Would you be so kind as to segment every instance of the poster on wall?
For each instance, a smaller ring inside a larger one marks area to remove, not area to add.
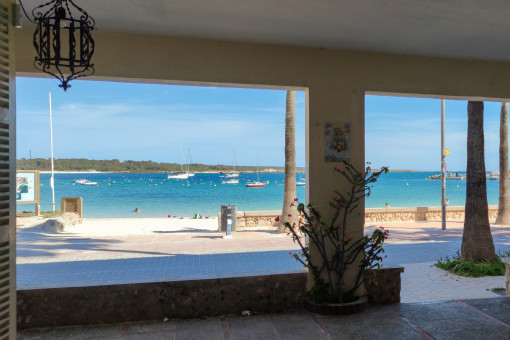
[[[32,203],[37,201],[36,188],[36,172],[16,172],[16,203]]]
[[[329,123],[325,123],[325,162],[339,162],[343,160],[350,161],[350,144],[351,122],[345,122],[331,123],[327,122]]]

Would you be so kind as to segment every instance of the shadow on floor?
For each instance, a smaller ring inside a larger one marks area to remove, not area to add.
[[[301,311],[289,313],[252,315],[244,317],[240,316],[214,317],[199,319],[171,319],[167,321],[159,321],[80,327],[68,327],[49,329],[32,329],[18,332],[18,339],[80,339],[84,338],[105,339],[119,338],[134,339],[307,339],[455,339],[471,340],[477,339],[510,339],[510,300],[506,298],[454,301],[425,304],[400,304],[382,307],[371,307],[363,313],[344,316],[323,316]]]

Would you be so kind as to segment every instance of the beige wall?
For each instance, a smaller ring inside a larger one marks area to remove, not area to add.
[[[96,79],[104,79],[164,83],[236,84],[245,86],[308,89],[308,175],[308,200],[317,206],[324,207],[338,179],[332,170],[335,163],[324,163],[323,126],[325,121],[352,121],[352,160],[361,169],[364,165],[364,93],[369,92],[419,94],[429,96],[497,98],[510,99],[510,63],[456,60],[355,52],[340,52],[312,49],[211,41],[192,39],[134,36],[101,32],[98,22],[99,31],[94,35],[96,42],[96,53],[94,57],[96,68]],[[30,27],[16,31],[17,54],[16,61],[18,75],[33,75],[34,69],[32,63],[34,54]],[[356,219],[352,231],[358,234],[362,232],[363,218],[361,213]]]

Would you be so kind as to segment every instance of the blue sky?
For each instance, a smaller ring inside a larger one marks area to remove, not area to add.
[[[151,160],[159,162],[179,162],[181,143],[185,153],[190,150],[193,162],[207,164],[232,164],[232,153],[235,148],[237,165],[255,165],[258,157],[260,165],[283,165],[284,153],[284,135],[286,91],[211,87],[178,86],[89,81],[74,81],[67,93],[57,87],[57,82],[51,79],[17,78],[17,158],[28,157],[31,149],[33,158],[40,157],[48,158],[50,154],[49,139],[48,92],[52,91],[54,143],[54,158],[75,158],[137,160]],[[297,166],[304,166],[305,160],[304,126],[305,99],[304,92],[297,92],[296,97],[296,131]]]
[[[367,96],[365,106],[366,118],[366,160],[371,161],[374,168],[387,165],[392,169],[404,169],[440,171],[441,141],[441,111],[439,99],[430,99],[401,97]],[[467,158],[466,154],[467,120],[467,101],[453,100],[447,100],[445,104],[445,147],[452,151],[446,158],[447,170],[465,171]],[[497,102],[484,102],[484,126],[486,171],[499,170],[499,124],[501,104]]]
[[[31,149],[33,158],[50,156],[49,137],[48,92],[52,92],[53,108],[54,158],[77,158],[135,160],[151,160],[161,162],[179,162],[181,143],[185,151],[190,150],[194,162],[208,164],[232,164],[232,149],[235,149],[238,165],[254,165],[258,155],[260,166],[284,166],[284,137],[285,91],[273,90],[161,85],[91,81],[74,81],[66,94],[53,79],[17,78],[17,158],[28,158]],[[388,165],[392,169],[405,169],[438,171],[440,167],[440,100],[414,98],[366,96],[366,160],[372,162],[373,167]],[[446,105],[446,147],[451,149],[451,155],[447,157],[448,169],[464,171],[466,163],[467,102],[447,100]],[[498,170],[499,120],[500,104],[485,102],[485,115],[486,169]],[[297,166],[305,166],[305,92],[296,92],[296,138]]]

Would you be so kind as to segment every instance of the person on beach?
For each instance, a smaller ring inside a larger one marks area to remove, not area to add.
[[[140,210],[137,208],[135,208],[134,211],[136,213],[140,213]]]
[[[445,198],[445,206],[448,206],[449,204],[449,200],[446,196]]]
[[[386,208],[390,208],[390,205],[387,203],[385,204]]]

